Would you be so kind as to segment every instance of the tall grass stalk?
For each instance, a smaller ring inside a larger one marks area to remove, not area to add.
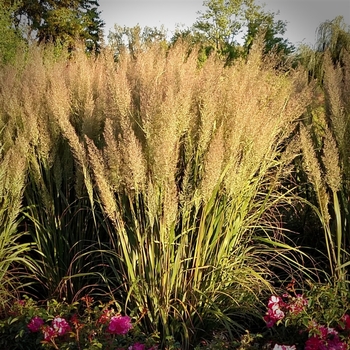
[[[348,51],[344,50],[342,61],[343,67],[338,63],[333,63],[329,49],[323,56],[323,67],[324,73],[323,77],[324,98],[321,107],[317,105],[313,112],[313,119],[309,127],[301,129],[301,137],[305,167],[317,198],[317,204],[314,208],[319,217],[323,227],[330,274],[332,279],[332,283],[348,283],[348,275],[346,268],[349,264],[349,256],[347,252],[349,243],[349,206],[348,202],[349,186],[349,127],[348,118],[350,110],[349,97],[348,93],[350,84],[348,69],[350,63]]]
[[[324,58],[325,73],[324,77],[325,97],[325,103],[327,120],[334,139],[333,144],[329,145],[326,138],[325,143],[324,162],[328,177],[329,186],[332,192],[334,219],[334,238],[337,249],[337,263],[336,268],[339,278],[342,283],[349,283],[349,275],[346,269],[349,261],[348,246],[349,248],[349,205],[348,201],[350,190],[349,183],[350,175],[349,152],[349,125],[348,120],[350,113],[350,100],[348,92],[350,91],[350,77],[348,72],[350,65],[350,53],[344,49],[342,53],[342,66],[338,63],[334,64],[331,57],[331,53],[327,51]],[[338,162],[339,170],[335,172],[334,168]],[[327,151],[327,147],[333,149],[333,152]]]
[[[77,259],[77,254],[85,251],[86,247],[98,242],[96,231],[98,226],[94,217],[92,184],[89,188],[89,175],[82,159],[75,163],[74,152],[70,146],[71,140],[63,135],[59,123],[53,116],[52,110],[58,107],[50,102],[49,86],[62,89],[55,91],[63,96],[66,90],[64,83],[68,78],[66,57],[61,57],[57,50],[49,47],[44,48],[40,47],[31,47],[27,55],[14,66],[5,66],[2,71],[1,92],[1,122],[3,126],[2,142],[7,146],[15,135],[20,135],[26,143],[24,156],[25,167],[23,171],[23,180],[25,185],[22,190],[23,198],[23,213],[25,217],[23,223],[31,237],[32,245],[30,255],[36,262],[36,279],[39,284],[35,286],[37,296],[43,298],[51,297],[73,299],[79,297],[80,293],[91,291],[89,285],[95,283],[78,276],[72,280],[71,276],[91,271],[95,266]]]
[[[0,312],[2,312],[7,303],[11,301],[21,289],[24,284],[22,279],[26,279],[34,268],[34,263],[26,256],[31,248],[30,243],[25,243],[24,237],[28,234],[20,228],[22,207],[22,198],[25,185],[26,163],[26,142],[21,136],[10,145],[3,145],[0,149]]]

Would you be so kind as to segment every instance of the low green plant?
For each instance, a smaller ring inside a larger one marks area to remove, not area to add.
[[[309,290],[306,291],[305,296],[308,301],[307,313],[309,318],[317,321],[318,323],[326,325],[328,327],[335,327],[339,321],[345,314],[350,313],[350,295],[348,289],[337,284],[333,285],[327,284],[318,284],[310,283]]]

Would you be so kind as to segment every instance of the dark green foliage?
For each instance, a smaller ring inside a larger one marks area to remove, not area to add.
[[[350,295],[347,289],[338,285],[333,286],[329,284],[311,284],[309,291],[306,292],[306,296],[309,301],[308,312],[308,317],[318,321],[318,323],[323,324],[329,327],[335,327],[339,324],[339,320],[350,311]]]
[[[215,52],[231,61],[239,56],[240,46],[238,43],[238,37],[249,21],[249,19],[253,17],[260,7],[256,5],[253,0],[208,0],[203,2],[206,7],[206,11],[200,14],[193,26],[193,31],[203,46],[206,53]]]
[[[262,6],[258,5],[252,0],[212,0],[203,2],[207,8],[205,12],[201,13],[192,28],[192,32],[188,30],[178,33],[174,39],[184,36],[188,39],[190,36],[196,43],[200,43],[207,55],[214,52],[225,58],[228,64],[239,57],[246,57],[250,50],[254,42],[260,34],[265,42],[265,46],[264,53],[275,51],[287,56],[293,52],[294,48],[287,40],[281,37],[285,34],[286,22],[279,20],[275,20],[275,13],[265,12]],[[240,37],[246,29],[245,41],[243,45],[239,44]]]
[[[70,50],[74,49],[76,40],[84,42],[88,51],[98,52],[100,50],[103,21],[99,18],[100,14],[98,10],[98,0],[65,0],[61,1],[51,0],[40,1],[22,0],[14,12],[14,23],[17,27],[24,23],[29,26],[31,35],[35,37],[40,43],[52,42],[66,45]],[[10,6],[11,0],[8,0],[5,6]]]
[[[286,29],[286,22],[279,20],[274,20],[275,14],[273,13],[261,13],[260,16],[253,20],[248,23],[248,29],[244,45],[246,52],[249,52],[251,48],[254,41],[260,32],[263,34],[263,39],[265,43],[264,49],[265,53],[270,52],[274,50],[279,53],[283,53],[285,55],[290,55],[295,49],[293,45],[286,39],[282,37],[285,33]]]

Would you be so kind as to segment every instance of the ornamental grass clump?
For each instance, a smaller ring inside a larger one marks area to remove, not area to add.
[[[111,288],[118,288],[129,309],[146,310],[143,324],[150,331],[160,330],[163,338],[170,335],[180,336],[184,348],[188,348],[200,329],[209,329],[211,322],[219,322],[230,332],[241,329],[241,325],[237,320],[252,311],[248,304],[265,289],[271,288],[269,277],[273,265],[281,267],[293,264],[302,270],[302,266],[287,254],[289,246],[277,237],[283,237],[283,232],[275,227],[277,210],[285,201],[287,192],[282,185],[292,158],[283,151],[295,128],[297,120],[305,109],[310,97],[304,72],[291,72],[290,76],[280,75],[272,67],[264,65],[259,47],[252,51],[247,62],[241,61],[227,68],[213,56],[198,70],[195,56],[188,56],[184,47],[178,46],[168,52],[155,44],[132,60],[127,53],[122,54],[112,75],[121,83],[113,92],[115,116],[106,119],[104,134],[105,144],[101,146],[89,137],[85,137],[90,165],[103,209],[109,219],[110,240],[114,248],[105,253],[110,265],[109,272]],[[53,91],[52,100],[58,98]]]
[[[348,121],[350,113],[350,75],[348,74],[350,65],[350,53],[344,49],[341,62],[332,61],[331,50],[326,50],[322,57],[322,89],[321,98],[306,116],[300,131],[300,136],[302,155],[302,165],[308,181],[313,186],[309,197],[311,204],[321,223],[324,239],[319,241],[324,245],[318,248],[326,255],[328,262],[328,268],[325,272],[326,277],[333,283],[341,283],[346,285],[348,281],[348,273],[346,268],[349,264],[348,248],[349,244],[348,236],[349,228],[348,223],[349,203],[348,199],[350,174],[349,153],[349,126]]]
[[[162,342],[173,336],[188,350],[200,337],[211,333],[216,327],[223,327],[231,337],[245,330],[245,325],[259,316],[260,295],[273,289],[272,280],[278,278],[276,271],[303,275],[308,272],[301,263],[302,253],[295,247],[291,246],[281,225],[280,214],[290,203],[293,190],[287,185],[295,152],[292,142],[299,119],[309,103],[311,96],[305,72],[292,69],[287,75],[276,70],[276,63],[262,57],[262,44],[256,43],[247,60],[240,60],[229,66],[213,55],[199,68],[196,51],[179,42],[170,48],[154,43],[133,56],[127,52],[120,53],[117,63],[107,50],[94,59],[77,50],[69,61],[34,47],[17,73],[7,67],[2,73],[8,83],[1,83],[1,122],[4,127],[3,142],[11,142],[11,135],[20,135],[28,144],[25,165],[27,184],[24,190],[26,226],[31,235],[36,276],[46,297],[54,296],[74,301],[87,291],[101,295],[109,293],[124,312],[142,315],[138,325],[151,334],[158,334]]]
[[[87,251],[99,241],[96,232],[102,223],[96,220],[94,209],[93,189],[81,148],[75,151],[73,146],[79,144],[79,139],[74,130],[63,135],[58,122],[53,116],[52,109],[61,107],[52,105],[48,91],[49,86],[59,89],[57,93],[63,96],[67,90],[65,84],[59,86],[59,82],[71,79],[76,83],[80,75],[74,70],[68,73],[66,57],[57,56],[55,49],[49,46],[41,47],[34,46],[29,48],[27,55],[18,61],[15,66],[6,66],[1,69],[0,96],[0,112],[1,142],[5,147],[4,162],[14,152],[15,161],[11,161],[11,167],[17,166],[15,177],[4,165],[4,170],[14,181],[10,182],[13,189],[17,191],[18,179],[23,176],[20,202],[21,214],[23,218],[19,232],[26,230],[29,237],[22,238],[24,242],[30,241],[30,254],[26,254],[33,259],[31,271],[35,276],[29,280],[37,282],[32,291],[42,298],[66,298],[71,301],[75,300],[101,281],[101,276],[94,278],[94,266],[82,259],[77,260],[77,255]],[[84,105],[82,100],[86,93],[80,89],[80,95],[72,88],[72,124],[77,116],[75,105]],[[19,213],[18,209],[8,205],[9,219],[15,221],[11,216]],[[79,63],[87,69],[92,62],[81,57]],[[16,251],[21,252],[23,247],[16,243]],[[13,236],[12,241],[22,241]],[[78,276],[72,282],[71,275]],[[88,273],[90,282],[85,279]],[[83,128],[87,132],[88,126]]]

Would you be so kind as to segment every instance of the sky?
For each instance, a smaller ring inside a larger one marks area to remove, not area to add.
[[[122,26],[132,27],[138,24],[142,27],[146,26],[153,27],[160,27],[162,24],[170,33],[174,31],[177,24],[186,28],[191,26],[199,16],[198,11],[204,11],[203,0],[99,0],[101,15],[102,20],[105,22],[104,32],[106,37],[115,24]],[[274,18],[282,20],[287,22],[287,30],[284,37],[296,46],[301,43],[313,46],[316,38],[315,33],[317,28],[322,22],[333,19],[339,15],[343,16],[346,23],[350,26],[350,0],[263,0],[265,1],[256,0],[256,4],[265,4],[265,9],[279,14]]]

